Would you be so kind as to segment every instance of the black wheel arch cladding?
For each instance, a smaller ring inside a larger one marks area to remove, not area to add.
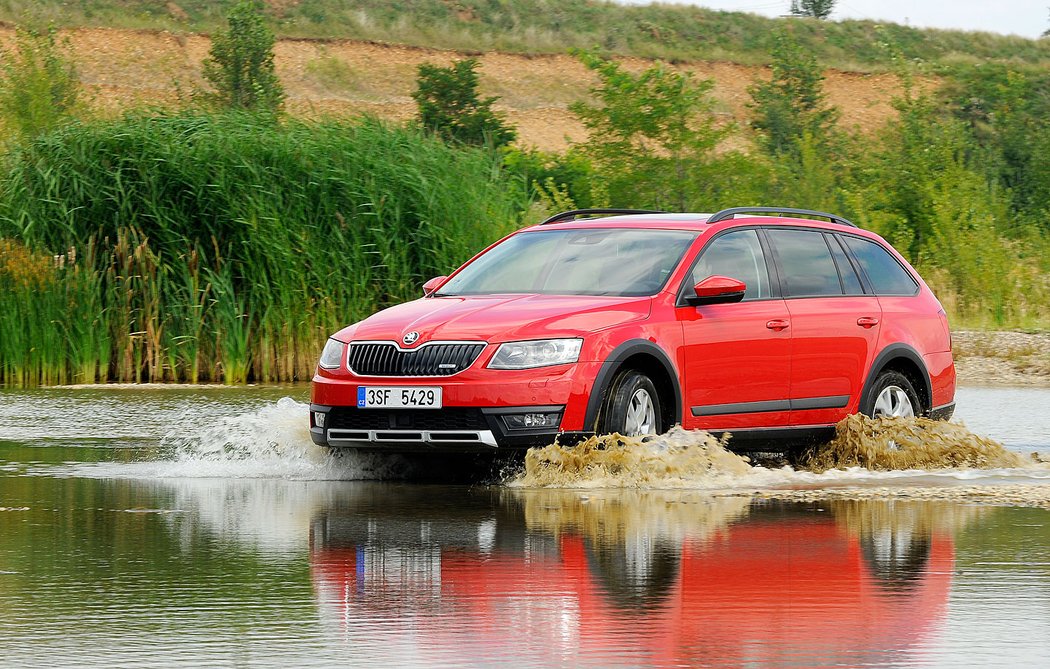
[[[670,358],[663,349],[653,342],[645,339],[633,339],[625,342],[617,346],[602,365],[596,377],[589,397],[585,416],[584,429],[596,430],[600,413],[613,381],[628,361],[643,362],[642,368],[633,363],[628,366],[650,377],[659,394],[669,390],[673,397],[660,396],[661,411],[665,429],[682,422],[682,397],[678,373]],[[646,368],[662,373],[662,378],[655,378]]]
[[[932,408],[932,386],[929,374],[920,354],[913,348],[902,343],[888,345],[874,360],[864,384],[859,407],[861,411],[874,401],[873,393],[875,389],[875,383],[881,373],[887,369],[893,369],[902,373],[911,381],[922,405],[916,414],[926,416]],[[918,378],[913,378],[914,374],[909,374],[908,371],[917,371]]]

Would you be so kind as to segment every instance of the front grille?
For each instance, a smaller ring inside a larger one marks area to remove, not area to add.
[[[478,408],[456,407],[448,407],[438,410],[400,409],[359,409],[352,407],[334,407],[329,413],[327,421],[329,428],[348,430],[390,430],[388,429],[429,431],[452,430],[488,430],[489,426],[482,412]]]
[[[485,343],[431,343],[414,350],[401,350],[393,343],[351,343],[349,347],[348,368],[357,375],[394,377],[401,376],[449,376],[465,369],[473,363],[485,348]]]

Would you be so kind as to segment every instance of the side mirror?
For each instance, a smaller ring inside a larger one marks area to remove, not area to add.
[[[422,287],[424,297],[428,296],[436,290],[448,277],[446,276],[437,276],[425,282]]]
[[[740,302],[746,293],[746,284],[742,281],[727,276],[714,275],[706,278],[694,285],[694,296],[687,296],[686,301],[691,305],[703,305]]]

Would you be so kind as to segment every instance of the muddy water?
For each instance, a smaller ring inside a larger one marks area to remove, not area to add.
[[[446,486],[367,481],[412,475],[414,463],[398,458],[330,455],[311,445],[303,427],[305,391],[297,389],[0,392],[0,666],[58,666],[697,666],[1050,666],[1050,500],[1050,471],[1031,460],[1031,451],[1050,452],[1047,391],[962,390],[960,413],[970,427],[1007,445],[1004,458],[872,471],[851,462],[830,470],[747,463],[705,438],[680,434],[599,467],[599,451],[560,463],[575,481],[525,481],[520,471],[493,485]]]

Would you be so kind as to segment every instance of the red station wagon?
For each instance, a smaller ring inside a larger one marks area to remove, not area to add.
[[[566,212],[508,236],[482,251],[451,275],[426,282],[423,298],[383,310],[334,334],[326,344],[312,384],[311,437],[319,445],[390,451],[503,451],[615,432],[630,436],[661,433],[673,426],[733,433],[731,447],[746,451],[822,438],[847,414],[950,418],[954,409],[955,374],[949,327],[943,308],[915,270],[884,240],[836,215],[800,209],[730,208],[714,214],[665,213],[631,210],[581,210]]]

